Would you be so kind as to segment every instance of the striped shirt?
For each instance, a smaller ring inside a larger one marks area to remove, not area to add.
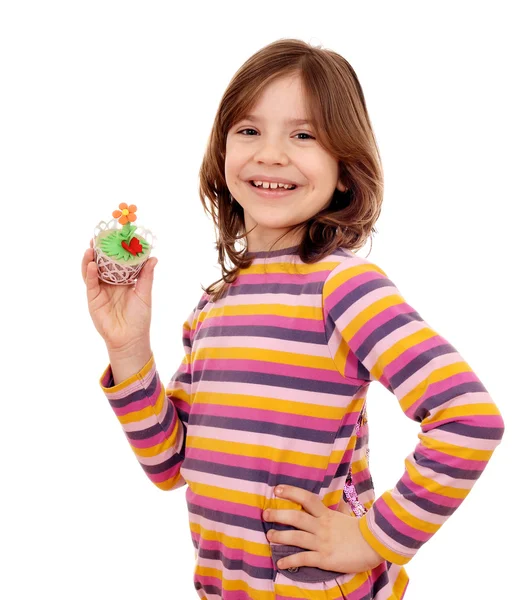
[[[303,264],[295,248],[253,254],[253,264],[243,270],[221,299],[213,302],[205,293],[183,326],[184,360],[166,388],[161,383],[153,356],[140,372],[115,386],[109,365],[99,381],[137,458],[150,480],[163,491],[187,486],[186,495],[192,539],[196,553],[194,584],[200,598],[210,600],[372,600],[402,599],[409,581],[404,566],[461,504],[484,469],[505,430],[499,410],[474,372],[452,345],[434,331],[406,301],[385,273],[376,265],[344,248],[313,264]],[[263,521],[262,512],[268,508],[289,508],[289,501],[275,498],[276,484],[290,484],[317,494],[327,508],[336,509],[343,501],[357,519],[362,535],[384,561],[369,572],[341,574],[305,566],[294,572],[278,569],[276,558],[300,550],[267,542],[267,530],[293,527]],[[417,445],[405,461],[405,471],[395,486],[376,499],[368,462],[368,427],[365,404],[370,382],[378,381],[395,395],[405,415],[421,425]]]

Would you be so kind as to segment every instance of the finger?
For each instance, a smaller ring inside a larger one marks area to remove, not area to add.
[[[319,521],[314,517],[302,510],[292,510],[272,509],[264,512],[264,518],[267,522],[283,524],[292,526],[300,530],[315,534],[317,532],[319,525]]]
[[[323,504],[318,495],[304,489],[288,485],[284,486],[280,485],[275,488],[275,495],[278,497],[287,499],[301,505],[308,513],[314,517],[319,517],[329,509]],[[281,494],[277,491],[281,489]]]
[[[94,260],[94,251],[91,249],[89,249],[85,251],[82,261],[82,276],[85,284],[86,280],[87,272],[87,268],[88,264]]]
[[[151,304],[152,287],[154,276],[154,269],[158,261],[158,258],[149,258],[139,274],[134,291],[149,305]]]
[[[283,531],[271,530],[267,531],[267,537],[270,542],[280,544],[290,545],[309,550],[319,550],[319,542],[318,537],[308,532],[291,530]]]
[[[93,240],[91,237],[90,242],[90,247],[93,248]]]
[[[278,568],[283,569],[287,569],[295,567],[309,566],[314,567],[320,567],[322,560],[321,554],[316,551],[309,551],[307,552],[301,552],[290,555],[278,561],[277,564]]]
[[[98,277],[98,269],[96,263],[93,261],[88,263],[86,271],[86,276],[85,280],[88,302],[90,302],[96,298],[100,292],[100,283]]]

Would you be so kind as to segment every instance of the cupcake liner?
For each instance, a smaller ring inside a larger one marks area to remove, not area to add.
[[[98,278],[108,284],[117,285],[131,285],[135,283],[140,272],[146,262],[150,257],[156,240],[151,231],[140,226],[138,226],[135,232],[135,236],[139,236],[150,244],[150,249],[141,262],[131,265],[116,261],[112,258],[106,255],[101,249],[98,243],[98,236],[104,231],[121,229],[117,219],[113,219],[108,222],[101,221],[94,230],[93,244],[94,254],[94,259],[98,268]]]

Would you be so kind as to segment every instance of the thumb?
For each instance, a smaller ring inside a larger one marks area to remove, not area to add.
[[[96,263],[93,261],[87,265],[86,274],[86,279],[85,279],[88,302],[92,302],[96,298],[100,292],[100,285],[98,277],[98,271]]]
[[[135,292],[150,304],[151,293],[154,276],[154,268],[158,262],[158,258],[149,258],[140,272],[136,283]]]

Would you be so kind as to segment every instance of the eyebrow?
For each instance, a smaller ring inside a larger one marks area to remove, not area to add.
[[[295,125],[312,124],[312,121],[309,119],[287,119],[284,124]],[[264,119],[261,119],[251,114],[249,114],[244,116],[242,120],[248,120],[256,122],[258,122]]]

